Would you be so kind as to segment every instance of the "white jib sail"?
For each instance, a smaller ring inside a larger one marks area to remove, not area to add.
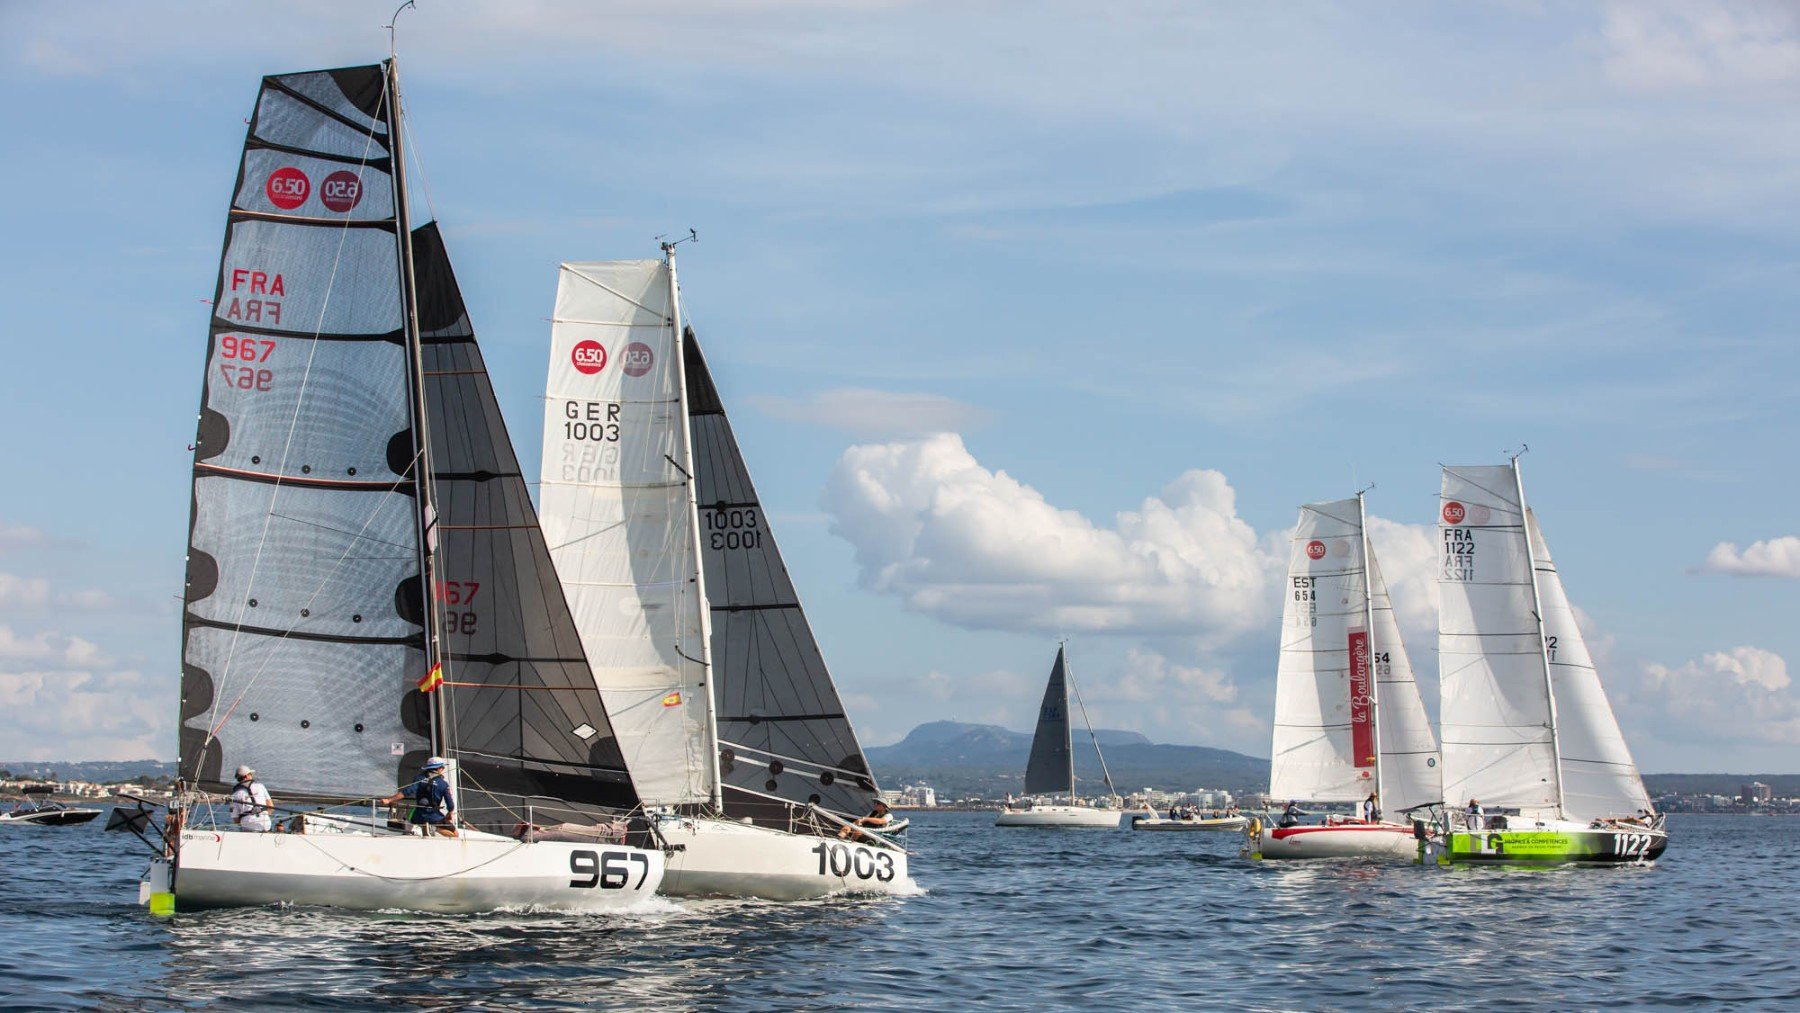
[[[1558,742],[1566,814],[1573,819],[1590,820],[1602,816],[1627,815],[1651,808],[1651,803],[1615,717],[1534,514],[1528,508],[1527,521],[1533,549],[1540,601],[1543,611],[1545,643],[1556,705]]]
[[[1375,553],[1370,545],[1369,560],[1374,636],[1374,656],[1377,691],[1379,746],[1379,778],[1384,812],[1394,815],[1407,808],[1444,800],[1439,752]]]
[[[1439,641],[1444,800],[1457,806],[1473,799],[1488,807],[1518,807],[1524,815],[1557,816],[1560,808],[1552,712],[1517,475],[1512,465],[1444,468],[1438,520],[1441,540]]]
[[[1270,793],[1277,798],[1328,801],[1359,801],[1375,788],[1376,752],[1370,694],[1370,654],[1359,503],[1355,498],[1302,506],[1290,553],[1277,676]]]
[[[540,520],[599,689],[639,795],[646,804],[706,803],[714,796],[715,769],[707,695],[704,602],[687,483],[690,475],[678,345],[668,269],[660,260],[562,264],[553,326],[545,417]]]

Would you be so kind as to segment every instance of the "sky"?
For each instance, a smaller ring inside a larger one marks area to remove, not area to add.
[[[920,721],[951,718],[1028,729],[1061,636],[1095,724],[1267,756],[1286,539],[1300,504],[1369,492],[1373,536],[1430,709],[1436,713],[1434,518],[1440,464],[1497,463],[1525,444],[1524,479],[1633,751],[1645,771],[1800,772],[1800,518],[1795,517],[1800,358],[1800,8],[1781,3],[952,3],[846,0],[421,3],[398,21],[418,202],[439,218],[527,474],[536,474],[551,303],[559,261],[656,256],[655,236],[697,230],[681,261],[684,297],[824,653],[865,744],[894,742]],[[0,3],[0,383],[0,759],[173,758],[190,451],[226,204],[260,75],[379,61],[393,4]]]

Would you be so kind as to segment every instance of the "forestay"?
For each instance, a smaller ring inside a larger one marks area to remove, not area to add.
[[[661,261],[562,264],[552,334],[542,458],[541,524],[626,765],[644,802],[652,804],[703,804],[714,800],[716,762],[711,743],[703,610],[690,500],[688,456],[669,270]]]
[[[411,413],[386,74],[375,66],[265,77],[251,121],[227,225],[213,314],[195,452],[184,609],[180,776],[203,787],[221,789],[238,763],[249,763],[279,795],[360,796],[392,786],[428,742],[422,730],[403,726],[399,702],[424,671],[419,502],[415,480],[419,449]]]
[[[1291,544],[1278,665],[1271,767],[1271,795],[1280,798],[1337,801],[1361,800],[1374,789],[1377,757],[1372,712],[1369,705],[1371,646],[1369,639],[1359,501],[1354,498],[1302,506]],[[1352,651],[1357,654],[1357,685],[1353,686]]]
[[[1383,809],[1392,814],[1417,806],[1444,800],[1438,748],[1373,546],[1368,544],[1368,554],[1374,637],[1374,664],[1379,745],[1378,775]]]
[[[1486,806],[1517,807],[1527,815],[1558,816],[1560,807],[1552,712],[1517,473],[1512,465],[1444,468],[1438,520],[1441,538],[1439,643],[1444,792],[1452,804],[1474,799]]]
[[[1566,816],[1585,821],[1606,816],[1630,815],[1653,808],[1599,677],[1533,511],[1526,512],[1544,624],[1544,639],[1556,707],[1556,729]]]
[[[1065,650],[1060,647],[1041,703],[1024,782],[1024,792],[1028,795],[1048,795],[1069,794],[1073,792],[1073,768]]]
[[[530,805],[552,808],[544,819],[557,822],[597,807],[631,809],[636,797],[548,552],[527,488],[437,227],[433,223],[414,230],[414,258],[419,308],[437,544],[437,592],[440,606],[447,751],[457,759],[462,808],[477,822],[508,830]]]
[[[770,801],[816,805],[841,814],[864,815],[875,802],[877,787],[781,557],[767,513],[763,509],[700,348],[689,329],[684,340],[686,392],[690,420],[705,593],[711,612],[711,654],[725,810],[729,815],[784,820],[787,807]]]

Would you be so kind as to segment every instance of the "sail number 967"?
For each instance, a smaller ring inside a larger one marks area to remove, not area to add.
[[[861,880],[892,881],[896,874],[895,861],[892,852],[884,850],[879,852],[865,846],[822,841],[811,851],[819,856],[818,874],[846,878],[853,876]]]
[[[746,549],[759,547],[762,533],[755,508],[717,508],[702,512],[710,548],[716,550]]]

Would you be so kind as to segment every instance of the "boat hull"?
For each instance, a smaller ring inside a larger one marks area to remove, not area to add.
[[[1140,817],[1132,818],[1130,825],[1133,830],[1150,831],[1239,831],[1248,826],[1248,817],[1240,817],[1178,820],[1170,820],[1158,817]]]
[[[86,823],[101,815],[101,810],[79,809],[65,809],[21,814],[10,814],[0,815],[0,825],[17,825],[62,826]]]
[[[1121,811],[1109,809],[1105,810],[1082,806],[1058,805],[1046,805],[1024,810],[1004,810],[998,815],[995,826],[1003,827],[1118,829]]]
[[[1477,831],[1453,831],[1445,835],[1445,847],[1438,861],[1445,865],[1472,864],[1542,865],[1575,864],[1648,864],[1657,860],[1666,849],[1669,840],[1664,830],[1645,828],[1604,828],[1553,825],[1529,828]]]
[[[651,897],[661,883],[665,864],[662,852],[613,845],[539,841],[526,843],[494,835],[466,835],[460,838],[337,834],[267,834],[184,830],[172,877],[175,903],[182,910],[289,903],[369,910],[386,909],[465,913],[524,907],[572,911],[614,910]]]
[[[834,895],[903,895],[919,892],[909,875],[905,850],[887,843],[855,842],[795,833],[727,820],[681,818],[661,821],[657,827],[671,850],[660,892],[668,896],[756,898],[781,901],[811,899]]]
[[[1340,858],[1402,859],[1418,861],[1419,844],[1411,826],[1383,823],[1346,823],[1278,828],[1261,827],[1250,841],[1249,857],[1270,860]]]

